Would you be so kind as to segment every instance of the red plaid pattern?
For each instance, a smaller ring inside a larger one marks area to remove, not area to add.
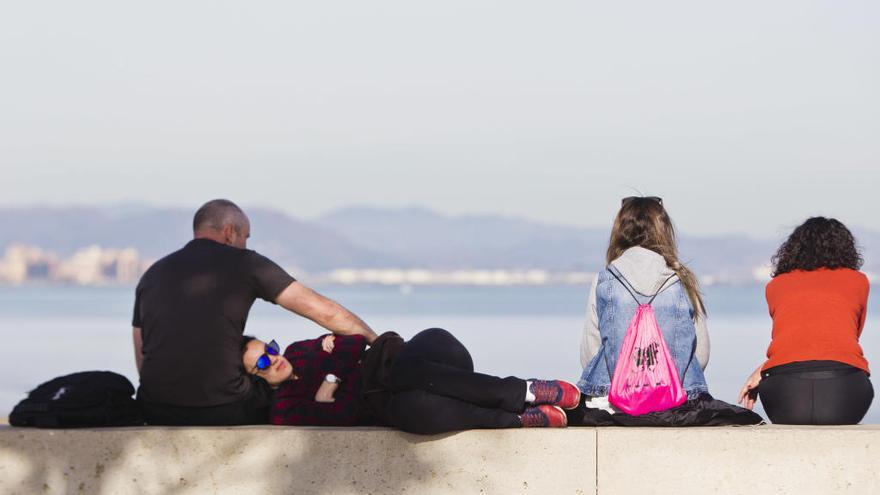
[[[349,426],[361,424],[363,419],[359,413],[357,398],[360,384],[360,360],[367,342],[363,336],[336,336],[333,353],[324,352],[320,344],[325,336],[316,339],[294,342],[286,348],[284,355],[290,362],[295,373],[300,379],[287,381],[276,390],[270,414],[270,423],[278,425]],[[341,382],[334,395],[335,403],[321,403],[314,400],[315,395],[325,376],[331,373],[340,378]]]

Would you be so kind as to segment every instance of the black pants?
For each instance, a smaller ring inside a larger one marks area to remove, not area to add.
[[[216,406],[202,407],[190,407],[165,404],[150,403],[138,400],[145,422],[150,425],[179,426],[221,426],[263,424],[268,423],[272,392],[264,381],[253,380],[250,394],[245,400]]]
[[[825,424],[857,424],[865,415],[873,399],[874,394],[872,384],[864,371],[845,364],[832,361],[808,361],[774,367],[764,371],[758,390],[760,399],[769,419],[774,423],[818,425]]]
[[[467,349],[452,335],[446,330],[434,328],[420,332],[407,342],[396,358],[390,374],[390,387],[393,392],[390,407],[392,426],[411,433],[432,434],[457,430],[484,428],[509,428],[522,426],[518,415],[523,411],[526,391],[526,381],[513,377],[501,378],[474,372],[473,361]]]

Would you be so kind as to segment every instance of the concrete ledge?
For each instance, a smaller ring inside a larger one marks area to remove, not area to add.
[[[198,493],[260,494],[451,493],[593,493],[595,476],[595,432],[517,430],[464,432],[450,435],[423,437],[385,429],[260,427],[225,428],[121,428],[94,430],[45,430],[10,428],[0,429],[0,494],[65,493],[111,494]]]
[[[261,426],[229,428],[125,428],[82,430],[43,430],[0,427],[0,494],[58,493],[137,494],[170,493],[286,493],[309,494],[384,493],[563,493],[567,494],[722,493],[762,494],[771,493],[880,493],[880,427],[793,427],[771,426],[730,428],[589,428],[470,431],[427,438],[379,428],[301,428]]]
[[[664,487],[656,493],[694,494],[727,493],[756,495],[771,494],[817,494],[848,493],[864,495],[880,493],[880,426],[828,427],[775,426],[674,429],[652,428],[610,428],[597,430],[598,494],[645,494],[647,486]]]

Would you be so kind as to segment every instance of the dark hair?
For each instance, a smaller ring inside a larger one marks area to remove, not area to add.
[[[663,257],[668,267],[674,271],[681,281],[687,293],[695,315],[705,316],[706,312],[700,291],[698,280],[691,270],[678,260],[677,243],[673,224],[661,201],[655,197],[631,197],[625,199],[614,221],[606,254],[606,263],[610,264],[629,248],[639,246],[657,253]]]
[[[852,234],[844,224],[834,218],[812,217],[796,228],[771,259],[773,270],[772,276],[776,276],[796,270],[812,271],[821,268],[835,269],[839,268],[860,269],[863,263],[863,259],[857,247],[856,242]]]
[[[241,350],[241,360],[240,358],[241,368],[245,374],[250,374],[250,371],[245,368],[243,362],[244,353],[247,351],[247,347],[250,342],[256,339],[256,337],[249,335],[243,335],[242,338],[240,352]]]
[[[242,340],[241,347],[241,351],[243,355],[245,351],[246,352],[249,342],[256,339],[256,337],[249,335],[243,335]]]
[[[194,215],[193,224],[193,231],[197,232],[204,229],[220,230],[226,225],[233,225],[236,231],[240,233],[246,221],[246,217],[242,209],[231,201],[224,199],[214,199],[201,206]]]

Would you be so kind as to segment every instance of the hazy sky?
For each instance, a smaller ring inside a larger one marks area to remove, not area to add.
[[[226,196],[244,205],[273,206],[305,219],[344,205],[422,205],[447,213],[499,213],[577,225],[608,226],[621,197],[637,191],[662,196],[681,231],[697,234],[743,232],[758,236],[776,235],[812,214],[835,215],[848,223],[880,230],[880,95],[880,4],[872,1],[648,2],[311,1],[307,2],[33,2],[9,0],[0,5],[0,205],[91,203],[133,200],[194,208],[208,198]]]

